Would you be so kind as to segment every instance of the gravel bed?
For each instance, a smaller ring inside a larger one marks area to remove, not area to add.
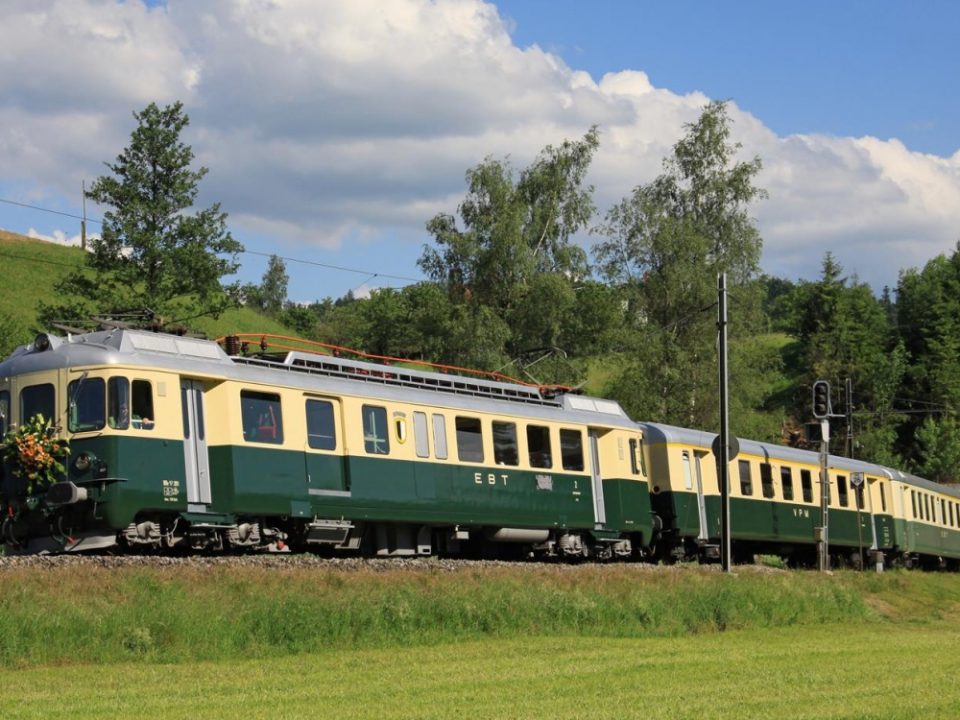
[[[561,572],[575,572],[582,568],[613,567],[644,572],[676,570],[686,566],[660,566],[643,563],[584,563],[521,561],[475,560],[430,557],[424,558],[362,558],[356,557],[328,558],[310,554],[272,553],[266,554],[169,556],[149,555],[42,555],[0,556],[0,571],[27,568],[95,567],[100,568],[190,568],[250,567],[255,568],[313,568],[321,570],[386,572],[400,570],[440,572],[456,572],[496,567],[517,569],[550,570]],[[716,566],[690,566],[708,569]]]

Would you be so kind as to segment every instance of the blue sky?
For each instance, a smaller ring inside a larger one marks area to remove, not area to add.
[[[681,93],[699,90],[716,99],[732,99],[778,134],[815,133],[900,139],[913,150],[949,156],[960,148],[960,64],[960,3],[944,0],[917,2],[809,0],[799,3],[741,0],[734,2],[638,2],[597,0],[588,4],[574,0],[502,0],[496,4],[516,24],[512,35],[520,46],[535,43],[560,55],[567,63],[599,77],[608,72],[632,68],[645,70],[654,84]]]
[[[315,264],[288,263],[291,299],[303,301],[404,284],[421,275],[415,263],[428,238],[423,225],[435,212],[454,212],[464,192],[464,171],[489,155],[510,158],[519,169],[545,145],[581,135],[594,122],[601,128],[601,146],[590,172],[599,214],[660,171],[660,161],[709,99],[730,99],[735,138],[765,163],[759,181],[771,195],[752,210],[764,239],[763,270],[792,279],[815,278],[826,251],[875,289],[896,284],[898,272],[952,249],[960,238],[960,57],[955,36],[960,23],[960,4],[947,2],[672,3],[553,0],[439,0],[243,3],[221,0],[141,4],[139,0],[12,0],[0,12],[0,147],[0,199],[79,214],[81,181],[91,182],[126,143],[133,125],[131,113],[151,102],[183,101],[193,121],[184,136],[210,171],[202,186],[201,203],[222,202],[235,236],[247,245],[241,280],[258,281],[270,252]],[[0,202],[0,227],[64,242],[76,242],[78,221]]]

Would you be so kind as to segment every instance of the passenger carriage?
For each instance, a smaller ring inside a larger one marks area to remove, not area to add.
[[[788,557],[800,563],[814,563],[816,530],[821,524],[822,490],[819,453],[741,439],[738,454],[729,465],[731,534],[734,556],[742,562],[755,554],[773,554]],[[664,525],[661,553],[678,557],[719,556],[721,507],[718,471],[712,449],[716,434],[650,423],[640,423],[650,457],[652,506]],[[859,563],[867,550],[880,551],[892,558],[914,551],[905,539],[907,529],[898,492],[918,482],[883,466],[830,455],[828,463],[829,488],[828,542],[836,561]]]

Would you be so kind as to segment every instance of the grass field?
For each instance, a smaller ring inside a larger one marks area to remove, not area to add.
[[[303,717],[396,718],[692,718],[954,718],[960,715],[960,691],[955,683],[956,651],[960,633],[958,622],[941,621],[930,623],[839,625],[738,631],[670,638],[624,639],[587,637],[500,639],[373,650],[323,650],[283,657],[177,664],[132,662],[103,666],[65,666],[0,671],[0,705],[7,720],[57,717],[80,718],[299,718]]]
[[[960,716],[960,691],[954,681],[960,632],[960,576],[944,573],[818,573],[745,567],[730,575],[695,566],[449,564],[443,561],[335,563],[299,556],[255,557],[243,562],[199,558],[155,565],[134,559],[58,558],[0,562],[0,718],[105,718],[139,716],[169,718],[297,717],[698,718],[953,718]]]

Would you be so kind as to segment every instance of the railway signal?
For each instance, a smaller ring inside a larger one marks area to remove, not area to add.
[[[832,414],[830,391],[830,385],[828,381],[824,380],[817,380],[813,386],[813,414],[816,419],[824,419],[829,418]]]

